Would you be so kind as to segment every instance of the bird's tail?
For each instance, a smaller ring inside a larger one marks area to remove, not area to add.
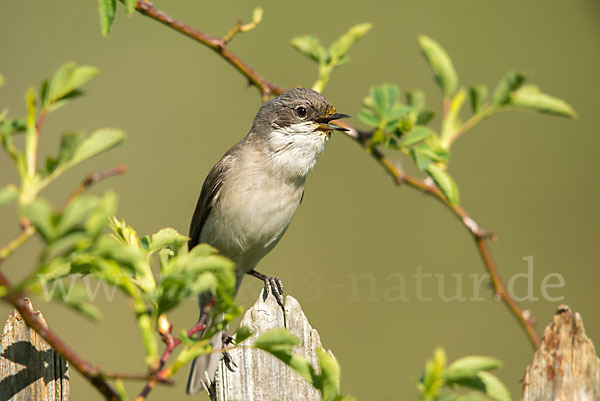
[[[207,377],[211,382],[213,379],[220,360],[220,353],[212,352],[195,358],[192,363],[188,379],[186,391],[188,395],[193,395],[201,392],[204,388]],[[202,318],[204,308],[208,303],[212,297],[211,292],[205,292],[200,294],[198,299],[200,310],[200,318]],[[210,341],[213,350],[218,349],[222,347],[221,335],[215,335]],[[216,318],[219,319],[223,317],[221,316]],[[209,322],[207,318],[207,326]],[[210,383],[206,383],[206,385],[210,385]]]
[[[188,395],[193,395],[199,393],[205,389],[205,385],[209,386],[213,383],[218,365],[221,359],[221,353],[216,352],[213,352],[197,357],[192,363],[188,379],[186,391]],[[199,295],[198,299],[201,317],[205,306],[209,303],[212,298],[211,292],[207,291]],[[223,348],[221,336],[218,334],[211,338],[210,343],[213,350]],[[243,278],[243,274],[238,274],[235,292],[236,294]],[[224,317],[222,314],[215,319],[220,320]],[[207,319],[207,326],[209,322]]]

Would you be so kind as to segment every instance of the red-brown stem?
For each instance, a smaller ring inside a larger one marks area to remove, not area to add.
[[[165,376],[169,370],[165,368],[166,363],[175,348],[181,344],[181,340],[172,336],[172,326],[167,331],[161,334],[162,339],[166,344],[165,350],[161,356],[157,373],[149,380],[134,401],[141,401],[145,399],[158,382],[167,380]],[[205,329],[207,326],[207,320],[209,316],[211,308],[214,306],[215,298],[213,297],[204,307],[202,310],[200,319],[192,328],[187,331],[187,336],[191,337]]]
[[[470,233],[474,239],[485,267],[490,275],[495,295],[502,300],[518,321],[526,333],[533,346],[537,349],[540,343],[540,338],[535,329],[533,320],[527,311],[523,310],[520,306],[509,294],[501,278],[486,241],[495,235],[485,232],[467,213],[461,206],[455,205],[451,205],[446,199],[442,192],[432,183],[418,179],[406,173],[395,166],[392,161],[387,158],[377,149],[372,149],[371,154],[384,168],[392,177],[397,185],[405,184],[411,187],[419,190],[435,198],[445,206],[461,221],[463,225]],[[361,141],[364,147],[366,145]]]
[[[269,82],[257,73],[241,60],[233,53],[226,48],[227,38],[219,38],[208,35],[193,28],[173,18],[161,11],[156,9],[150,2],[144,1],[138,1],[136,5],[136,10],[140,13],[153,19],[173,29],[178,32],[203,44],[215,51],[225,59],[254,85],[260,90],[263,99],[268,99],[269,95],[273,94],[277,95],[283,93],[285,90]]]
[[[47,116],[47,111],[43,109],[36,123],[35,128],[36,126],[36,132],[39,139],[39,135],[44,122]]]
[[[72,202],[76,198],[90,186],[97,182],[110,177],[123,174],[126,172],[126,166],[122,164],[121,165],[108,169],[91,174],[86,177],[81,183],[71,194],[68,199],[66,203],[63,207]]]

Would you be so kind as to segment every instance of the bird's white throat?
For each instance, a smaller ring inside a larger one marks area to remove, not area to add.
[[[304,179],[316,163],[319,156],[324,152],[326,145],[329,140],[329,134],[325,132],[318,130],[319,125],[314,122],[310,121],[290,125],[287,127],[278,127],[269,135],[270,158],[270,162],[274,168],[278,169],[290,179]]]

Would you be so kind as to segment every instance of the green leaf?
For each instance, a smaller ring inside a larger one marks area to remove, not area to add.
[[[494,92],[493,99],[493,104],[496,106],[502,106],[507,104],[510,100],[510,94],[521,86],[525,81],[526,77],[522,74],[514,71],[510,71],[504,76],[498,84]]]
[[[458,87],[458,78],[450,58],[444,49],[435,41],[427,36],[421,35],[418,39],[423,53],[426,59],[434,73],[435,78],[445,97],[451,97]]]
[[[427,361],[426,365],[421,378],[417,384],[418,389],[422,393],[420,399],[430,401],[437,400],[439,397],[439,388],[444,384],[441,376],[446,362],[446,358],[444,350],[441,348],[437,348],[434,352],[433,359]]]
[[[430,110],[422,110],[418,112],[417,117],[415,123],[419,125],[425,125],[429,123],[435,116],[434,112]]]
[[[247,339],[253,334],[250,329],[246,326],[241,326],[238,330],[235,335],[235,339],[237,345],[241,343]]]
[[[120,0],[123,4],[129,17],[130,16],[131,16],[135,10],[135,8],[137,1],[135,0]]]
[[[431,160],[425,153],[420,151],[419,147],[415,147],[410,149],[410,154],[413,159],[419,170],[424,170],[428,167],[431,162]]]
[[[442,192],[450,204],[454,205],[458,204],[459,200],[459,194],[458,189],[454,181],[450,175],[434,163],[431,163],[427,166],[426,171],[431,178],[432,178],[436,185]]]
[[[47,84],[47,89],[43,83],[40,93],[42,108],[49,112],[54,110],[64,105],[69,100],[82,94],[82,92],[78,89],[100,72],[97,68],[90,66],[81,66],[73,62],[67,62],[60,66],[53,76]]]
[[[15,200],[18,196],[18,189],[15,185],[11,184],[8,185],[2,188],[0,188],[0,206],[2,206],[11,202]]]
[[[312,35],[303,35],[291,39],[290,43],[294,48],[307,57],[315,61],[320,62],[324,62],[323,58],[325,58],[326,53],[324,49],[321,45],[318,38]]]
[[[405,92],[405,98],[406,104],[410,106],[415,110],[421,110],[425,107],[426,101],[425,95],[423,91],[419,90],[409,90]]]
[[[424,170],[428,166],[430,161],[440,162],[443,163],[447,163],[449,158],[449,152],[445,149],[438,147],[434,149],[427,143],[422,143],[410,149],[411,155],[416,163],[418,168]]]
[[[161,249],[169,247],[178,247],[186,243],[190,239],[183,235],[182,235],[172,228],[163,228],[156,233],[152,235],[152,239],[150,245],[150,251],[155,252]]]
[[[339,394],[340,371],[340,367],[336,359],[330,354],[318,347],[316,350],[319,362],[320,370],[320,379],[322,397],[323,401],[334,401]]]
[[[114,21],[116,10],[117,0],[99,0],[98,3],[100,20],[101,30],[102,34],[105,38],[108,34]]]
[[[355,45],[372,27],[372,23],[361,23],[363,24],[358,24],[352,27],[329,47],[329,54],[333,63],[339,65],[338,61],[342,60],[347,54],[351,47]],[[345,63],[348,60],[344,60]]]
[[[471,109],[473,114],[477,114],[484,106],[488,95],[488,88],[484,85],[477,85],[469,88],[469,93]]]
[[[37,198],[25,206],[24,213],[31,223],[37,230],[46,242],[51,242],[55,235],[54,224],[53,226],[54,213],[50,204],[44,198]]]
[[[388,85],[383,85],[381,86],[376,86],[372,87],[370,92],[374,107],[380,117],[384,119],[386,118],[386,115],[390,107],[389,103],[390,103],[389,95],[393,93],[392,91],[388,90]]]
[[[497,401],[511,401],[511,397],[509,392],[505,385],[495,376],[489,372],[481,371],[478,375],[481,380],[485,386],[485,394]]]
[[[272,329],[260,335],[256,340],[252,347],[268,352],[273,355],[299,374],[305,380],[318,389],[321,389],[320,378],[316,373],[309,361],[300,356],[293,354],[293,347],[300,344],[299,339],[285,329]]]
[[[96,306],[89,302],[89,295],[87,289],[75,285],[70,288],[67,296],[60,291],[50,291],[53,300],[57,302],[62,303],[69,308],[80,314],[87,319],[97,322],[102,321],[102,313]],[[45,285],[51,287],[53,284],[49,282]],[[64,285],[67,287],[73,282]]]
[[[100,200],[100,201],[85,223],[85,228],[88,234],[95,236],[103,232],[110,222],[110,218],[115,214],[117,207],[117,195],[112,191],[107,191]]]
[[[216,254],[214,248],[207,246],[196,246],[188,253],[178,255],[168,260],[162,271],[162,277],[157,289],[158,314],[162,313],[175,307],[186,298],[210,290],[223,303],[232,302],[235,285],[234,263],[223,256]]]
[[[125,138],[123,131],[111,128],[103,128],[95,131],[80,144],[75,151],[72,158],[69,163],[71,165],[77,164],[98,154],[108,150],[120,144]]]
[[[385,133],[380,129],[376,129],[371,136],[369,144],[370,147],[376,146],[381,144],[385,142],[387,137]]]
[[[482,356],[466,356],[455,361],[446,369],[445,376],[445,380],[451,383],[458,380],[475,376],[478,372],[502,368],[502,362],[492,357]]]
[[[82,195],[77,198],[68,204],[59,218],[55,228],[56,234],[57,237],[61,237],[77,227],[89,216],[99,203],[97,198],[89,195]]]
[[[456,380],[455,384],[465,388],[476,390],[497,401],[511,401],[511,397],[506,387],[497,377],[490,373],[485,371],[481,371],[472,377],[466,377],[460,380]]]
[[[562,100],[541,92],[536,86],[530,85],[526,85],[515,91],[510,94],[510,105],[521,109],[530,110],[542,113],[551,114],[564,117],[577,118],[577,114],[576,113],[569,104]]]
[[[257,7],[253,10],[252,17],[252,23],[256,25],[260,23],[262,21],[263,15],[263,10],[261,7]]]
[[[461,88],[453,97],[450,103],[446,114],[442,123],[442,133],[441,131],[442,143],[447,138],[460,126],[460,122],[459,115],[465,100],[466,96],[466,92],[464,88]]]
[[[286,329],[273,329],[263,333],[258,337],[253,345],[253,347],[261,349],[270,352],[269,350],[287,350],[291,351],[294,346],[300,345],[300,340]]]
[[[401,145],[406,147],[421,142],[430,137],[432,133],[427,127],[423,126],[415,126],[414,128],[402,137]]]
[[[57,168],[71,161],[76,150],[85,139],[86,135],[84,131],[78,131],[76,132],[69,132],[62,135],[59,150],[59,155],[55,158],[48,158],[46,162],[46,173],[49,174],[53,172]]]
[[[378,127],[379,125],[379,120],[378,118],[372,110],[366,108],[362,108],[364,109],[361,109],[358,115],[359,120],[360,120],[364,123],[372,127]]]

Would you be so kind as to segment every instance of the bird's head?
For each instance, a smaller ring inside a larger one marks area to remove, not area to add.
[[[256,139],[263,151],[267,152],[272,164],[288,171],[293,176],[297,175],[303,177],[312,169],[319,155],[323,152],[332,132],[337,130],[345,132],[345,128],[332,124],[336,119],[351,117],[345,114],[337,113],[335,109],[324,96],[310,89],[300,88],[295,88],[265,103],[259,110],[255,118],[250,135]]]
[[[313,90],[304,88],[295,88],[265,103],[258,112],[254,120],[253,129],[255,133],[266,137],[271,136],[273,132],[295,134],[314,135],[328,139],[333,130],[345,131],[346,129],[330,123],[335,120],[350,117],[349,115],[338,113],[325,97]]]

